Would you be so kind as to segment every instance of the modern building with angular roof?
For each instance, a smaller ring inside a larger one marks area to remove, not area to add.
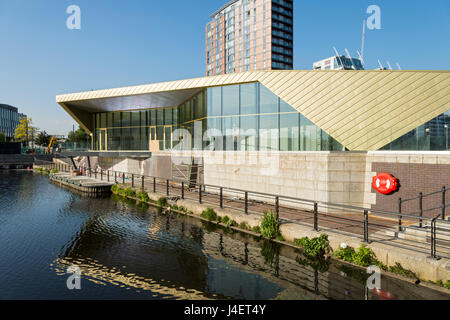
[[[202,146],[192,142],[191,146],[197,150],[252,151],[265,150],[294,151],[344,151],[407,150],[448,150],[450,116],[450,71],[364,71],[295,71],[255,71],[112,89],[57,95],[56,100],[88,133],[92,134],[93,151],[166,151],[179,148],[177,129],[185,129],[194,137],[194,123],[202,130]],[[223,144],[216,141],[221,134],[223,138]]]

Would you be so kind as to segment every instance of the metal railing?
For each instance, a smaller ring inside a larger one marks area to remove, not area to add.
[[[446,205],[446,194],[448,190],[445,185],[438,191],[425,194],[420,192],[418,196],[416,197],[405,199],[399,198],[398,203],[399,208],[398,209],[401,214],[403,210],[403,204],[413,201],[418,200],[418,212],[408,213],[412,215],[417,214],[421,219],[424,215],[424,213],[433,211],[440,210],[441,212],[439,216],[442,220],[446,220],[446,209],[449,205]],[[424,199],[432,196],[437,194],[441,194],[441,201],[440,206],[428,209],[424,209]],[[424,226],[422,218],[419,223],[420,227]]]
[[[279,225],[288,222],[311,227],[316,231],[328,231],[360,238],[366,243],[375,242],[383,242],[423,252],[430,252],[430,256],[435,259],[441,257],[450,258],[450,222],[443,220],[440,224],[445,224],[445,228],[436,224],[441,216],[431,217],[402,213],[400,204],[398,212],[394,212],[299,198],[206,184],[198,184],[193,188],[189,188],[189,183],[184,180],[163,178],[102,169],[93,170],[89,169],[80,169],[82,174],[103,181],[111,182],[162,194],[168,197],[191,200],[204,204],[217,205],[221,208],[239,211],[248,214],[257,214],[261,216],[267,211],[271,211],[275,213]],[[402,239],[401,243],[396,244],[403,225],[415,226],[416,222],[425,234],[423,238],[418,240]],[[47,165],[60,171],[73,171],[72,165],[51,163]],[[388,232],[395,232],[393,236],[387,237]],[[450,205],[444,205],[443,212]],[[339,210],[340,214],[332,213]]]

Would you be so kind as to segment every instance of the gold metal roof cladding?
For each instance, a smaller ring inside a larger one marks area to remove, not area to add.
[[[450,71],[400,71],[395,70],[373,71],[254,71],[168,82],[122,88],[76,93],[56,96],[56,101],[84,127],[89,127],[75,113],[80,111],[80,106],[87,105],[101,109],[106,105],[127,97],[127,104],[134,99],[142,102],[142,96],[157,96],[160,104],[167,99],[172,105],[190,94],[194,95],[200,89],[216,86],[229,85],[252,82],[259,82],[265,86],[350,150],[377,150],[450,109]]]

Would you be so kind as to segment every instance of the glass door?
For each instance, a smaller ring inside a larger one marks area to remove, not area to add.
[[[155,126],[151,126],[150,129],[150,150],[151,152],[155,152],[159,151],[159,142],[157,138],[157,127]]]

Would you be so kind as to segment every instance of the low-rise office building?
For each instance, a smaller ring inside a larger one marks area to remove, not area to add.
[[[377,205],[377,196],[371,188],[371,179],[385,164],[396,163],[399,171],[402,163],[413,162],[421,166],[436,165],[441,171],[433,169],[435,188],[441,187],[450,173],[450,155],[448,151],[448,126],[450,122],[450,71],[316,71],[255,71],[122,88],[76,93],[57,96],[57,101],[92,137],[95,155],[100,156],[99,163],[106,169],[119,165],[122,170],[171,178],[173,173],[169,163],[174,155],[193,151],[204,167],[202,180],[206,183],[317,200],[358,205]],[[232,154],[243,161],[217,162],[217,154],[226,157]],[[419,186],[402,186],[413,193]],[[268,155],[262,163],[262,155]],[[425,182],[424,189],[431,188]]]
[[[8,105],[4,104],[0,104],[0,132],[4,133],[8,141],[14,137],[15,130],[21,118],[26,116],[18,112],[18,108]]]

